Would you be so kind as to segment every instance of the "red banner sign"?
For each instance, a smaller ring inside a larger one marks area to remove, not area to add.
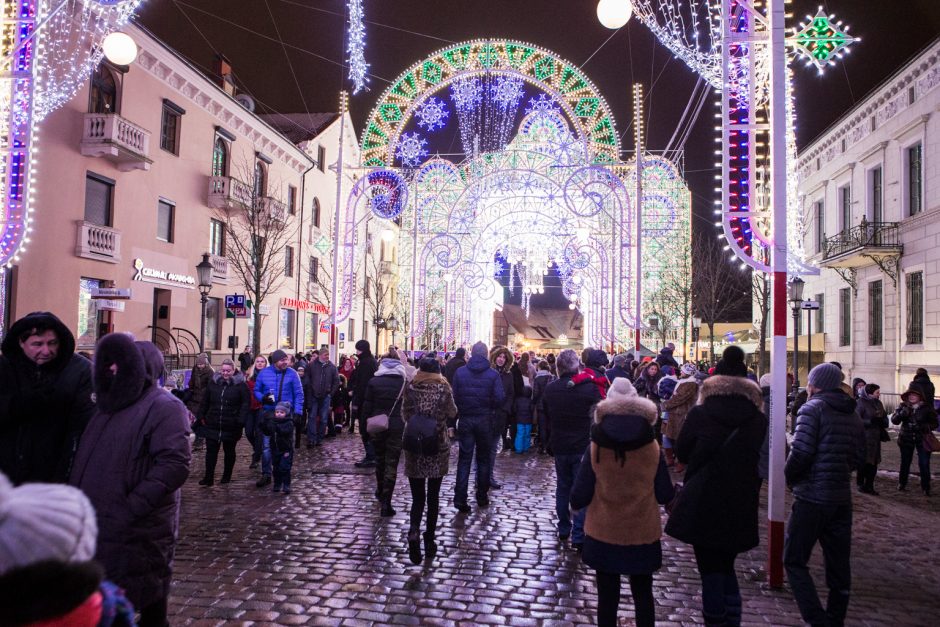
[[[321,314],[329,314],[329,310],[328,307],[322,304],[309,301],[283,297],[281,300],[281,307],[307,311],[308,310]]]

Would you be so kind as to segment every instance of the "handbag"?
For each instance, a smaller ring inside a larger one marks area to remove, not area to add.
[[[440,451],[440,444],[437,432],[437,421],[435,417],[428,414],[415,414],[410,417],[406,424],[403,439],[403,449],[410,453],[428,456],[435,455]]]
[[[888,430],[884,428],[880,429],[880,442],[887,442],[891,441],[891,439]]]
[[[407,382],[403,382],[402,387],[392,406],[387,413],[379,414],[367,418],[366,425],[366,430],[369,435],[377,435],[388,430],[389,426],[389,415],[394,413],[394,409],[401,397]]]
[[[940,452],[940,440],[930,431],[928,431],[923,434],[923,438],[922,442],[924,450],[925,450],[931,453],[936,452]]]

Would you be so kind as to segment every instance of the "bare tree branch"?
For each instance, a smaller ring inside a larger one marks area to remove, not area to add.
[[[716,240],[700,237],[692,239],[692,258],[695,264],[692,274],[693,298],[693,309],[709,328],[711,360],[715,360],[714,343],[714,325],[718,322],[726,320],[738,307],[742,296],[737,283],[728,276],[732,269],[726,253],[722,251]]]

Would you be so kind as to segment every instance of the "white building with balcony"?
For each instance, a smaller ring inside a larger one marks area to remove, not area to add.
[[[927,368],[933,375],[940,376],[940,38],[917,55],[799,154],[799,192],[807,227],[804,244],[811,261],[821,269],[819,276],[807,276],[802,299],[820,302],[820,310],[801,314],[801,362],[805,361],[805,336],[811,323],[816,352],[823,339],[826,360],[840,362],[848,376],[880,384],[885,392],[902,392],[918,366]]]
[[[243,279],[233,266],[224,215],[255,205],[284,221],[292,235],[282,250],[277,289],[256,306],[262,314],[261,343],[252,352],[266,354],[277,347],[300,352],[328,343],[328,295],[314,289],[318,272],[331,266],[328,250],[336,196],[340,116],[336,113],[313,114],[306,124],[290,121],[286,126],[305,135],[303,143],[252,111],[251,99],[234,93],[227,61],[217,60],[218,77],[207,77],[142,27],[131,25],[125,29],[141,49],[135,62],[124,68],[104,62],[66,105],[48,116],[40,128],[32,242],[10,275],[7,314],[11,321],[35,310],[53,311],[73,330],[80,350],[91,350],[102,333],[125,330],[140,339],[152,339],[170,356],[197,353],[202,311],[195,267],[208,252],[215,272],[206,310],[205,349],[218,355],[229,353],[229,336],[237,336],[239,353],[252,336],[251,320],[225,318],[224,296],[244,292]],[[346,114],[344,162],[351,166],[359,163],[358,145],[350,117]],[[94,299],[95,290],[106,286],[131,292],[127,300]],[[340,330],[349,342],[361,337],[360,317]]]

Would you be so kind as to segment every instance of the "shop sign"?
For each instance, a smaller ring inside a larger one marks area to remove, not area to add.
[[[117,299],[127,300],[132,298],[132,292],[130,288],[92,288],[90,296],[92,299],[96,299],[119,300]]]
[[[142,259],[138,258],[134,260],[134,269],[137,271],[133,278],[134,281],[138,281],[154,283],[189,289],[194,289],[196,282],[195,278],[190,275],[175,273],[160,269],[147,267]]]
[[[309,301],[283,297],[281,300],[281,307],[299,310],[310,311],[321,314],[328,314],[329,310],[325,305]]]
[[[96,299],[96,306],[98,311],[106,311],[123,312],[125,309],[125,302],[121,300]]]

